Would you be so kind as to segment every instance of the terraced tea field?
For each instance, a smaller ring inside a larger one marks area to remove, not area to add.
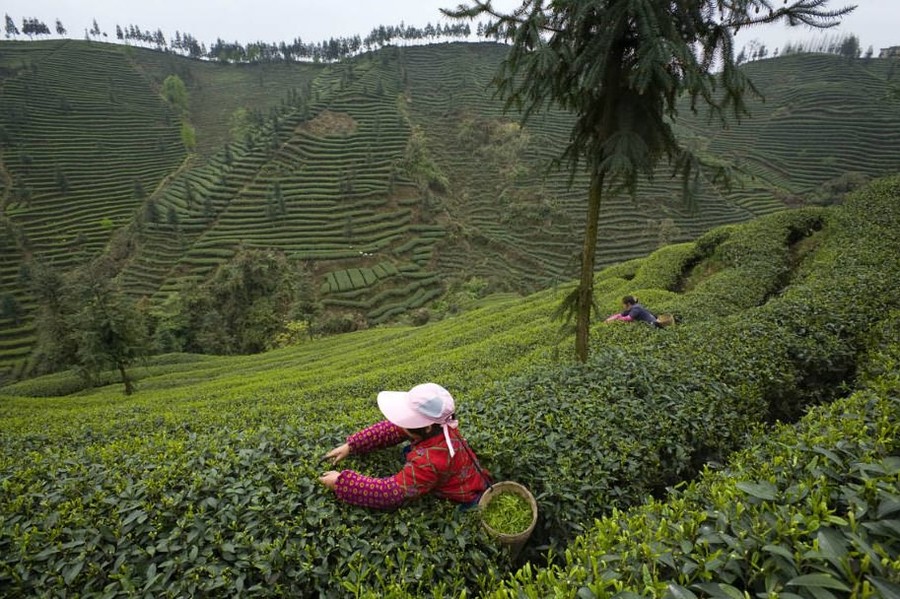
[[[390,47],[337,64],[232,65],[204,63],[149,50],[71,40],[62,42],[0,42],[0,119],[2,206],[0,296],[10,308],[0,321],[0,368],[5,378],[29,370],[28,356],[34,341],[34,303],[27,286],[27,262],[34,257],[68,270],[105,252],[119,259],[121,285],[133,296],[160,302],[174,291],[197,284],[242,248],[276,248],[311,269],[327,310],[355,312],[372,324],[387,322],[440,298],[451,286],[478,276],[494,291],[530,292],[575,276],[587,185],[586,177],[546,170],[567,141],[570,118],[557,112],[543,113],[521,127],[493,96],[489,83],[506,50],[497,44],[448,44],[402,48]],[[692,210],[681,204],[679,186],[663,167],[653,181],[642,182],[635,196],[612,197],[602,209],[597,267],[645,255],[664,244],[691,239],[717,225],[739,222],[807,201],[822,185],[849,172],[874,177],[900,168],[900,104],[892,94],[888,60],[847,62],[832,55],[793,55],[746,65],[767,101],[751,103],[752,117],[725,129],[685,110],[678,125],[681,136],[716,157],[744,168],[741,184],[727,190],[704,182]],[[158,94],[163,80],[173,74],[184,80],[190,97],[187,120],[196,132],[196,149],[188,154],[181,140],[181,115]]]

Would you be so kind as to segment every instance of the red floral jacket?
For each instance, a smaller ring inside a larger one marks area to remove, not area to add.
[[[461,503],[469,503],[478,499],[487,486],[486,480],[475,465],[474,454],[456,429],[449,429],[455,455],[451,458],[443,433],[421,441],[413,442],[402,470],[393,476],[382,478],[369,477],[350,470],[345,470],[340,473],[335,486],[335,491],[338,498],[351,504],[378,509],[390,509],[398,507],[406,501],[433,491],[436,496]],[[377,449],[396,445],[409,439],[403,429],[385,420],[352,435],[347,438],[352,454],[363,454]]]

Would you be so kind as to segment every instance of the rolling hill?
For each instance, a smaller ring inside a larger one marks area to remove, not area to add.
[[[576,267],[587,179],[545,170],[567,139],[569,118],[551,111],[520,127],[516,115],[504,115],[488,84],[505,51],[497,44],[451,44],[385,49],[336,64],[233,65],[208,63],[127,46],[68,40],[41,42],[0,42],[0,182],[2,186],[0,290],[6,318],[0,320],[0,365],[10,377],[29,371],[28,356],[34,341],[34,301],[27,288],[28,261],[35,257],[66,270],[105,252],[119,261],[121,286],[131,295],[159,302],[178,289],[198,283],[241,248],[275,248],[312,269],[326,308],[358,313],[371,324],[387,322],[439,298],[453,286],[476,277],[487,282],[489,291],[531,292],[571,278]],[[745,66],[766,99],[751,103],[752,118],[724,129],[685,109],[679,134],[710,154],[744,168],[741,184],[729,190],[705,185],[691,210],[681,204],[679,187],[665,172],[641,185],[636,195],[609,200],[601,217],[598,259],[601,266],[644,255],[665,244],[690,239],[714,227],[813,202],[826,202],[855,180],[897,171],[900,166],[900,105],[893,92],[890,60],[848,61],[832,55],[790,55]],[[159,94],[164,79],[177,74],[191,97],[186,119],[197,135],[193,153],[182,142],[182,115]]]

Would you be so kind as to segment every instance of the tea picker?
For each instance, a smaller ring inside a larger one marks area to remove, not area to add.
[[[363,455],[373,451],[411,441],[404,449],[405,461],[403,468],[397,474],[381,478],[366,476],[352,470],[324,472],[319,479],[322,484],[333,490],[339,499],[351,504],[378,509],[394,509],[412,499],[431,493],[438,497],[474,507],[490,483],[489,476],[483,471],[474,453],[459,432],[454,399],[446,389],[436,383],[423,383],[407,391],[381,391],[377,397],[378,407],[386,419],[347,437],[346,443],[329,451],[324,457],[335,465],[351,455]]]
[[[635,296],[627,295],[622,298],[623,311],[614,314],[605,319],[605,322],[622,321],[630,322],[633,321],[639,321],[644,322],[658,328],[664,328],[674,324],[674,317],[670,314],[663,314],[658,317],[643,306]]]

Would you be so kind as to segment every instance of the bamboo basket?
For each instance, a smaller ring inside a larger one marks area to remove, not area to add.
[[[504,492],[512,492],[526,499],[530,506],[532,515],[530,524],[524,531],[514,534],[502,533],[493,529],[482,519],[482,524],[489,534],[499,542],[508,552],[511,559],[515,559],[531,535],[537,522],[538,510],[537,504],[533,495],[525,486],[513,481],[504,481],[493,484],[485,491],[478,503],[479,510],[483,511],[493,498]]]

